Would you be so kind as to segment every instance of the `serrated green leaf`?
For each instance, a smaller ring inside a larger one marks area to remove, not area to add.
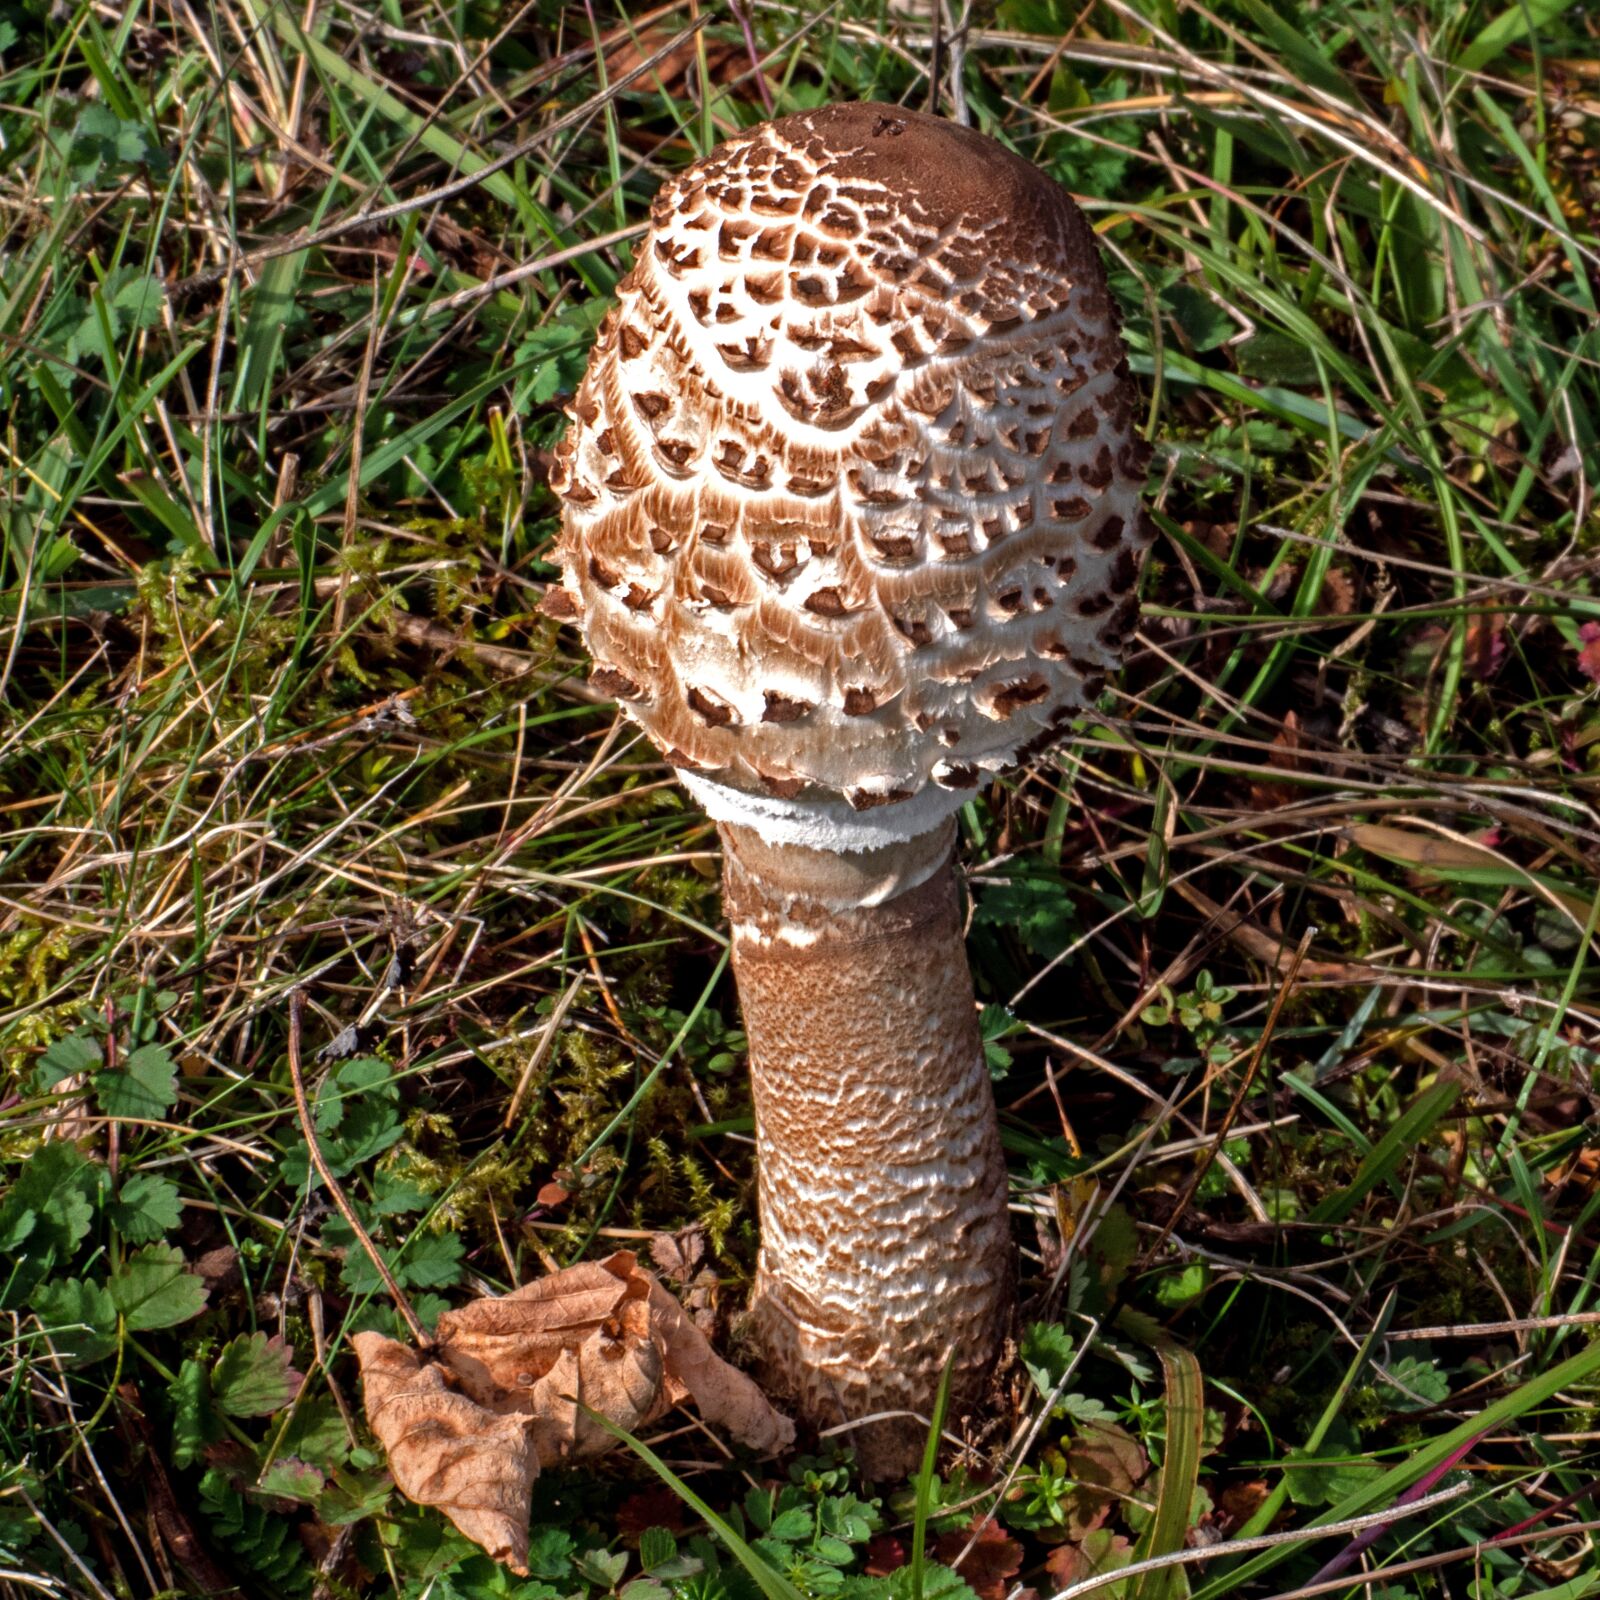
[[[177,1067],[168,1050],[161,1045],[145,1045],[132,1052],[120,1068],[96,1074],[95,1089],[101,1110],[108,1116],[161,1120],[176,1102]]]
[[[109,1220],[126,1241],[136,1244],[154,1242],[179,1225],[181,1217],[181,1198],[177,1186],[169,1180],[154,1174],[140,1172],[134,1174],[123,1183],[117,1198],[106,1207]]]
[[[397,1107],[378,1090],[366,1090],[366,1098],[330,1103],[340,1112],[334,1120],[338,1132],[329,1138],[325,1129],[319,1142],[324,1160],[335,1177],[342,1177],[393,1146],[403,1136],[403,1123]],[[287,1181],[297,1187],[309,1182],[320,1183],[310,1164],[308,1149],[301,1140],[286,1152],[281,1168]]]
[[[0,1251],[13,1255],[35,1230],[39,1220],[37,1213],[24,1206],[8,1207],[0,1216]]]
[[[110,1281],[110,1294],[131,1331],[148,1331],[176,1325],[198,1315],[206,1303],[207,1289],[201,1279],[187,1272],[182,1252],[171,1246],[150,1245],[133,1255]]]
[[[211,1387],[216,1406],[233,1416],[266,1416],[277,1412],[292,1401],[304,1377],[292,1368],[293,1350],[279,1335],[270,1337],[259,1331],[233,1339],[221,1352],[211,1372]]]
[[[914,1585],[912,1568],[908,1565],[897,1569],[889,1575],[886,1587],[891,1600],[977,1600],[975,1593],[960,1575],[951,1569],[935,1562],[928,1562],[922,1570],[920,1586]]]
[[[1405,1356],[1390,1363],[1378,1377],[1385,1387],[1384,1398],[1398,1411],[1414,1411],[1441,1403],[1449,1397],[1450,1385],[1448,1378],[1433,1361],[1418,1356]]]
[[[417,1234],[402,1247],[395,1249],[379,1247],[385,1261],[403,1287],[440,1288],[459,1282],[465,1250],[464,1240],[454,1234]],[[356,1242],[341,1218],[337,1223],[331,1222],[323,1233],[327,1242],[343,1246],[345,1254],[341,1277],[342,1284],[353,1294],[376,1293],[382,1286],[382,1280],[365,1249]]]
[[[118,286],[110,302],[128,326],[135,329],[154,326],[162,322],[165,300],[164,289],[159,279],[147,273],[129,279]]]
[[[309,1463],[294,1457],[279,1457],[268,1466],[254,1486],[258,1493],[305,1502],[314,1501],[327,1486],[323,1473]]]
[[[1077,911],[1059,876],[1040,869],[1030,863],[1020,861],[1013,864],[1004,883],[985,884],[978,896],[974,918],[975,924],[1002,929],[1019,939],[1034,954],[1050,960],[1060,955],[1072,941],[1078,929]]]
[[[317,1515],[321,1521],[331,1526],[343,1526],[380,1513],[388,1503],[393,1489],[392,1479],[386,1469],[368,1473],[340,1471],[331,1475],[327,1486],[317,1502]]]
[[[57,1140],[36,1149],[23,1165],[0,1208],[0,1250],[8,1253],[12,1259],[0,1267],[0,1306],[14,1308],[26,1304],[30,1290],[67,1261],[92,1224],[102,1179],[101,1169],[91,1164],[70,1142]],[[26,1240],[26,1253],[17,1248]]]
[[[568,1578],[572,1570],[572,1553],[575,1547],[574,1537],[567,1530],[557,1527],[541,1527],[531,1530],[527,1562],[528,1570],[531,1577],[559,1581]]]
[[[431,1195],[409,1179],[391,1172],[381,1171],[374,1176],[372,1184],[373,1208],[380,1215],[398,1215],[427,1209],[431,1199]]]
[[[1188,284],[1181,283],[1173,285],[1162,293],[1161,302],[1170,309],[1173,320],[1182,331],[1191,349],[1198,353],[1204,353],[1218,348],[1240,328],[1231,316],[1208,295]]]
[[[744,1497],[743,1510],[755,1532],[764,1533],[770,1527],[774,1512],[774,1491],[768,1487],[757,1486],[749,1490]]]
[[[578,1573],[600,1588],[609,1591],[617,1587],[626,1572],[629,1557],[626,1551],[608,1551],[600,1548],[579,1554],[573,1561]]]
[[[799,1506],[784,1511],[775,1517],[767,1531],[769,1538],[789,1543],[795,1543],[810,1539],[814,1531],[814,1519],[810,1510]]]
[[[645,1572],[651,1572],[677,1558],[677,1538],[671,1531],[662,1527],[652,1527],[644,1530],[639,1539],[639,1553],[641,1566]]]
[[[90,1071],[102,1063],[102,1048],[89,1034],[80,1032],[55,1041],[41,1056],[35,1066],[34,1085],[41,1091],[49,1090],[68,1077]]]
[[[115,1349],[117,1309],[103,1283],[85,1280],[60,1280],[44,1283],[34,1292],[33,1307],[53,1349],[65,1360],[75,1363],[89,1362],[103,1358]]]
[[[1075,1341],[1065,1328],[1058,1324],[1034,1323],[1027,1326],[1022,1339],[1019,1353],[1041,1397],[1047,1397],[1068,1370],[1075,1348]]]
[[[620,1600],[669,1600],[670,1590],[663,1584],[650,1577],[638,1577],[625,1584],[619,1592]]]
[[[338,1091],[344,1096],[357,1096],[377,1092],[392,1099],[398,1096],[398,1085],[394,1066],[377,1057],[360,1057],[341,1066],[337,1074]]]
[[[333,1400],[325,1395],[302,1397],[284,1427],[278,1446],[283,1453],[308,1461],[328,1475],[343,1466],[349,1456],[350,1440],[345,1422]]]

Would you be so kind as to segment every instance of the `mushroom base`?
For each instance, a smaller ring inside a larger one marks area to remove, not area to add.
[[[978,1400],[1011,1322],[1013,1287],[1005,1166],[963,943],[952,860],[954,823],[888,848],[841,854],[767,842],[749,828],[723,824],[725,904],[733,930],[733,960],[747,1031],[757,1125],[761,1250],[751,1313],[767,1385],[817,1428],[900,1412],[856,1428],[850,1437],[869,1476],[897,1477],[916,1465],[944,1362],[954,1355],[952,1394],[956,1407]]]

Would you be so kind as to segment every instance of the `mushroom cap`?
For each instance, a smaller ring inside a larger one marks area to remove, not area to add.
[[[649,231],[602,327],[550,480],[565,502],[556,613],[581,618],[600,688],[615,697],[679,768],[758,797],[869,806],[913,800],[931,786],[961,791],[1048,743],[1117,663],[1133,623],[1145,525],[1138,504],[1150,452],[1134,430],[1135,396],[1093,234],[1075,203],[1055,181],[984,135],[934,117],[882,104],[840,104],[766,123],[735,136],[661,189]]]

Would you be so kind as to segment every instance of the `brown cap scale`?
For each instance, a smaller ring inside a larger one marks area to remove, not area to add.
[[[772,1368],[820,1421],[901,1404],[924,1409],[951,1343],[969,1393],[1003,1336],[1009,1281],[1003,1168],[954,909],[946,819],[974,785],[1048,742],[1116,665],[1136,615],[1146,448],[1134,430],[1135,397],[1092,232],[1065,191],[1026,162],[972,130],[892,106],[839,104],[741,133],[662,188],[637,259],[602,330],[551,479],[565,502],[562,603],[582,624],[603,687],[662,749],[724,828],[735,955],[755,1074],[764,1244],[755,1310]],[[890,942],[915,971],[885,999],[883,970],[859,982]],[[813,1062],[795,994],[814,993],[828,1031]],[[892,1469],[907,1448],[880,1429],[863,1441],[869,1457]],[[839,1233],[831,1214],[849,1196],[872,1226]],[[886,1282],[901,1268],[904,1304],[885,1315]],[[923,1130],[901,1141],[887,1122],[898,1110]],[[822,858],[858,854],[839,882]],[[894,1009],[898,1047],[870,1009]],[[831,1150],[829,1173],[793,1141]],[[967,1305],[969,1326],[951,1323],[951,1301]],[[821,1216],[805,1220],[810,1179]]]

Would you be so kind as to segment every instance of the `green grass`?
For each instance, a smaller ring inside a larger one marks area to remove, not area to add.
[[[1599,1124],[1600,700],[1596,418],[1600,410],[1600,33],[1585,8],[1542,1],[1005,0],[942,19],[912,4],[610,6],[149,0],[123,7],[24,0],[0,18],[0,1590],[17,1596],[201,1594],[750,1600],[759,1590],[707,1530],[729,1530],[803,1596],[904,1600],[1031,1588],[1045,1595],[1149,1557],[1184,1556],[1097,1590],[1117,1597],[1288,1593],[1377,1517],[1427,1480],[1429,1503],[1363,1551],[1372,1594],[1482,1597],[1587,1593],[1600,1508]],[[536,1486],[533,1579],[517,1583],[393,1492],[362,1420],[348,1334],[397,1322],[377,1274],[309,1169],[286,1064],[290,996],[304,995],[308,1077],[322,1151],[420,1315],[659,1231],[701,1230],[727,1342],[754,1262],[749,1109],[719,907],[715,838],[656,758],[589,693],[578,639],[538,614],[557,517],[545,472],[591,338],[660,179],[766,111],[851,97],[956,109],[1065,181],[1100,231],[1148,409],[1155,544],[1138,646],[1099,711],[1024,775],[980,793],[961,817],[974,961],[1011,1159],[1027,1334],[1004,1397],[912,1485],[861,1486],[837,1452],[737,1470],[698,1433],[646,1441],[717,1519],[705,1524],[628,1455]]]

